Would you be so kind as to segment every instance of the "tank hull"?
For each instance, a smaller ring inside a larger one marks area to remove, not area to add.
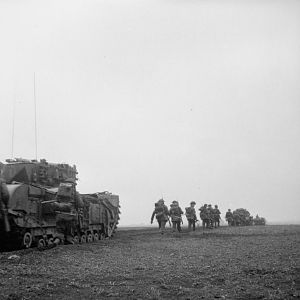
[[[73,176],[71,181],[56,182],[56,184],[44,186],[35,182],[21,182],[11,181],[7,186],[9,198],[5,214],[0,210],[0,249],[7,249],[28,248],[37,246],[41,248],[60,243],[82,243],[96,241],[107,237],[111,237],[115,231],[119,220],[119,196],[106,192],[90,194],[79,194],[76,190],[75,175],[77,174],[76,167],[69,167],[66,165],[52,165],[48,164],[48,170],[52,174],[50,179],[43,173],[44,182],[55,182],[52,177],[56,174],[53,170],[60,166],[65,173],[61,173],[65,179],[68,174]],[[24,169],[23,163],[16,166],[18,167],[11,166],[5,170],[10,178],[16,178],[15,172],[20,178],[20,170]],[[32,176],[41,167],[31,162],[26,172]],[[46,165],[43,160],[43,167]]]

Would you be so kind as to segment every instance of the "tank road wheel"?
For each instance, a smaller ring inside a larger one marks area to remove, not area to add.
[[[99,235],[96,231],[96,233],[94,233],[94,240],[95,242],[99,241]]]
[[[81,236],[80,241],[82,244],[86,243],[87,239],[86,240],[86,235],[84,234],[82,235]]]
[[[87,236],[87,242],[89,243],[93,242],[93,236],[90,232]]]
[[[37,245],[38,249],[43,250],[41,249],[45,248],[46,244],[44,239],[42,238],[40,238],[37,243]]]
[[[59,244],[63,244],[62,240],[58,237],[55,237],[54,240],[54,244],[59,245]]]
[[[22,246],[25,248],[30,248],[32,244],[32,236],[30,232],[26,232],[23,237]]]
[[[80,240],[78,235],[75,235],[73,238],[74,245],[75,244],[79,244]]]
[[[47,244],[50,245],[54,244],[54,239],[52,237],[48,239]]]
[[[55,242],[53,237],[51,237],[47,239],[47,246],[44,248],[51,249],[57,246],[57,244]]]

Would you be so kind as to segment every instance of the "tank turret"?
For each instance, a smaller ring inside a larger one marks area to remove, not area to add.
[[[40,161],[17,158],[15,159],[7,159],[5,164],[2,167],[2,175],[5,180],[9,183],[14,182],[20,182],[30,184],[34,184],[41,185],[49,187],[58,187],[61,183],[71,179],[76,182],[77,178],[77,174],[76,165],[72,166],[63,163],[59,164],[55,163],[48,163],[45,159],[41,159]]]

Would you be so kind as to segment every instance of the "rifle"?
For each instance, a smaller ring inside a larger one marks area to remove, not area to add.
[[[167,216],[168,220],[169,226],[172,227],[169,216]]]

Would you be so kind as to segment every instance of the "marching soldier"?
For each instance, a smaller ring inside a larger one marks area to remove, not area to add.
[[[196,205],[195,201],[192,201],[190,204],[190,206],[185,208],[186,213],[186,217],[188,221],[188,229],[190,232],[192,227],[194,232],[195,230],[195,224],[197,221],[196,213],[195,209],[195,205]]]
[[[173,201],[171,205],[170,205],[171,207],[169,213],[171,217],[171,219],[173,226],[173,231],[174,233],[177,229],[179,233],[180,231],[181,233],[181,226],[182,220],[181,216],[183,213],[182,209],[179,206],[179,205],[178,201]]]
[[[153,224],[153,221],[157,211],[159,204],[157,201],[155,204],[155,208],[152,214],[151,219],[151,224]],[[158,223],[159,229],[161,228],[161,224],[159,219],[160,218],[156,217]]]
[[[200,219],[202,220],[202,224],[203,230],[204,228],[209,226],[209,218],[207,204],[204,204],[201,208],[200,206],[199,212],[200,210]]]
[[[164,204],[164,200],[162,199],[161,199],[156,203],[155,208],[155,209],[152,214],[151,219],[151,223],[152,225],[153,221],[155,215],[159,225],[159,229],[162,235],[163,234],[164,234],[166,222],[168,221],[168,217],[169,213],[167,206]]]
[[[208,228],[212,229],[213,228],[214,216],[214,212],[211,204],[209,204],[207,208],[208,220]]]
[[[213,212],[214,226],[215,228],[220,226],[220,217],[221,213],[219,209],[218,210],[218,205],[215,205],[215,209],[214,207]]]
[[[226,212],[225,218],[228,223],[229,226],[232,226],[233,224],[233,212],[232,214],[231,209],[227,209],[229,210]]]

